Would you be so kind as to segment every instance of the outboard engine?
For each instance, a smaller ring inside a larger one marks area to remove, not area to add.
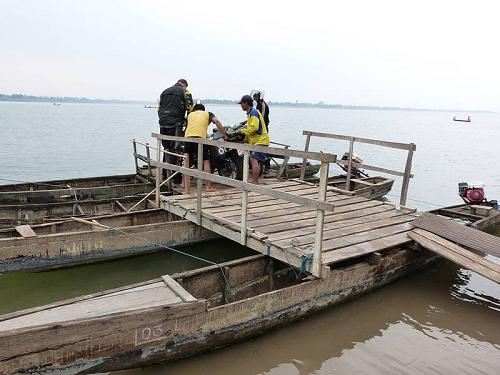
[[[364,177],[370,177],[366,173],[355,166],[353,165],[351,171],[352,175],[359,178]],[[359,163],[359,164],[363,163],[363,159],[358,155],[354,153],[352,155],[352,159],[353,163]],[[342,157],[341,160],[345,161],[349,160],[349,152],[345,152]],[[343,164],[338,164],[346,173],[348,170],[348,166]]]
[[[485,197],[484,188],[484,184],[481,182],[472,182],[468,183],[466,182],[458,183],[459,196],[463,199],[466,204],[479,204],[485,202],[487,202]]]

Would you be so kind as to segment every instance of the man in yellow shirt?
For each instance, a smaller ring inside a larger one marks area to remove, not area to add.
[[[265,123],[261,113],[257,111],[257,109],[253,108],[253,98],[249,95],[244,95],[239,102],[243,111],[247,112],[247,126],[239,130],[241,133],[245,134],[245,142],[254,145],[268,146],[270,142]],[[254,184],[258,184],[258,180],[262,169],[263,164],[267,158],[267,154],[260,152],[254,152],[252,151],[250,155],[250,159],[252,170],[252,181]]]
[[[210,123],[214,123],[220,132],[226,137],[226,133],[224,127],[218,119],[213,113],[205,111],[205,108],[203,104],[196,104],[193,108],[192,112],[187,116],[187,127],[185,133],[185,138],[196,138],[207,139],[207,131]],[[190,160],[196,162],[197,158],[196,159],[198,143],[185,142],[185,151],[189,154]],[[209,147],[204,145],[203,148],[203,168],[205,172],[211,173],[211,164],[210,160]],[[205,192],[216,191],[213,189],[210,181],[206,181],[206,185]]]

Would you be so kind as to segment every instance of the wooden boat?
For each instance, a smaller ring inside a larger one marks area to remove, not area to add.
[[[0,205],[15,204],[34,204],[88,200],[107,199],[147,193],[154,189],[155,185],[137,175],[118,175],[112,176],[82,178],[66,180],[58,180],[28,183],[24,183],[5,185],[0,185]]]
[[[482,231],[491,229],[500,224],[500,210],[494,208],[488,205],[473,205],[461,204],[437,209],[429,211],[435,214],[463,221],[467,225]]]
[[[333,190],[347,195],[367,198],[372,199],[379,198],[384,196],[391,191],[394,181],[394,180],[379,176],[371,177],[363,177],[351,178],[349,191],[345,189],[346,181],[346,175],[340,175],[338,176],[333,176],[329,178],[328,186],[332,186]],[[311,182],[318,182],[318,179],[310,179]]]
[[[471,119],[469,115],[467,118],[468,119],[457,119],[455,115],[453,118],[453,121],[464,122],[471,122]]]
[[[73,216],[86,217],[124,212],[130,209],[140,201],[141,197],[134,196],[121,198],[97,200],[90,200],[74,202],[63,202],[35,204],[0,205],[0,227],[11,227],[16,225],[33,224],[38,224],[55,220],[59,220]],[[152,203],[146,199],[133,209],[140,210],[157,207]]]
[[[281,177],[285,179],[299,178],[301,171],[302,163],[287,163],[286,167],[285,167]],[[311,178],[320,171],[320,164],[312,164],[308,162],[305,169],[305,178]],[[277,175],[281,167],[281,163],[277,165],[272,165],[269,173],[264,175],[264,178],[275,178]]]
[[[361,257],[349,264],[337,265],[326,278],[310,279],[304,274],[296,274],[287,264],[259,255],[160,278],[146,282],[19,312],[0,316],[0,372],[5,375],[19,373],[56,374],[87,374],[149,365],[162,361],[171,361],[230,344],[286,324],[315,312],[356,297],[380,287],[414,271],[438,258],[427,250],[417,251],[405,247],[389,250],[375,258]]]
[[[164,210],[160,209],[150,209],[127,213],[99,216],[91,218],[101,224],[118,230],[107,230],[70,219],[43,224],[6,229],[0,230],[0,274],[8,272],[66,266],[84,262],[100,261],[107,258],[128,256],[158,250],[158,244],[169,246],[176,246],[193,243],[216,238],[215,234],[188,221],[176,219]]]

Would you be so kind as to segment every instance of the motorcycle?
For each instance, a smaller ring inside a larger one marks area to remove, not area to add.
[[[243,176],[243,156],[238,154],[237,150],[224,147],[222,146],[204,146],[209,148],[209,159],[211,163],[211,172],[217,171],[220,176],[226,177],[238,180],[242,180]],[[236,131],[245,125],[238,123],[238,124],[224,128],[228,137],[228,141],[233,142],[243,143],[244,136]],[[208,139],[224,141],[224,135],[215,128],[213,132]],[[178,153],[185,153],[185,148],[184,144],[179,144],[176,148]],[[190,166],[195,166],[197,158],[193,156],[190,161]],[[182,160],[179,158],[178,163],[182,165]]]

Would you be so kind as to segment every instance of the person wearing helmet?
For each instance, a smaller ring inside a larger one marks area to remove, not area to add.
[[[222,124],[214,114],[205,110],[205,105],[198,103],[194,105],[192,112],[187,116],[187,125],[185,134],[186,138],[196,138],[207,139],[207,131],[210,123],[214,123],[220,132],[227,138],[225,130]],[[198,145],[199,144],[190,142],[185,142],[185,149],[189,156],[191,161],[197,161]],[[203,168],[205,172],[211,173],[211,167],[209,147],[203,144]],[[206,181],[205,191],[208,192],[215,191],[212,186],[210,181]]]
[[[247,127],[237,130],[245,135],[245,142],[254,145],[269,146],[270,141],[262,114],[253,107],[253,98],[249,95],[244,95],[239,102],[243,111],[247,112]],[[267,158],[266,153],[252,151],[250,155],[250,159],[252,170],[252,183],[257,184],[263,164]]]
[[[269,135],[269,108],[268,104],[264,100],[264,90],[255,89],[251,91],[251,95],[255,102],[255,106],[257,110],[261,113],[264,120],[267,132]],[[263,165],[264,165],[264,174],[268,174],[270,170],[270,158],[266,158],[266,160]]]
[[[163,91],[160,98],[158,113],[160,130],[161,135],[179,136],[183,135],[182,129],[184,125],[186,113],[190,111],[193,104],[192,94],[187,90],[188,84],[185,79],[179,79],[177,83]],[[176,144],[174,141],[162,140],[163,149],[174,153]],[[176,164],[176,157],[164,153],[163,161],[169,163]],[[176,176],[175,182],[180,182],[180,176]]]

